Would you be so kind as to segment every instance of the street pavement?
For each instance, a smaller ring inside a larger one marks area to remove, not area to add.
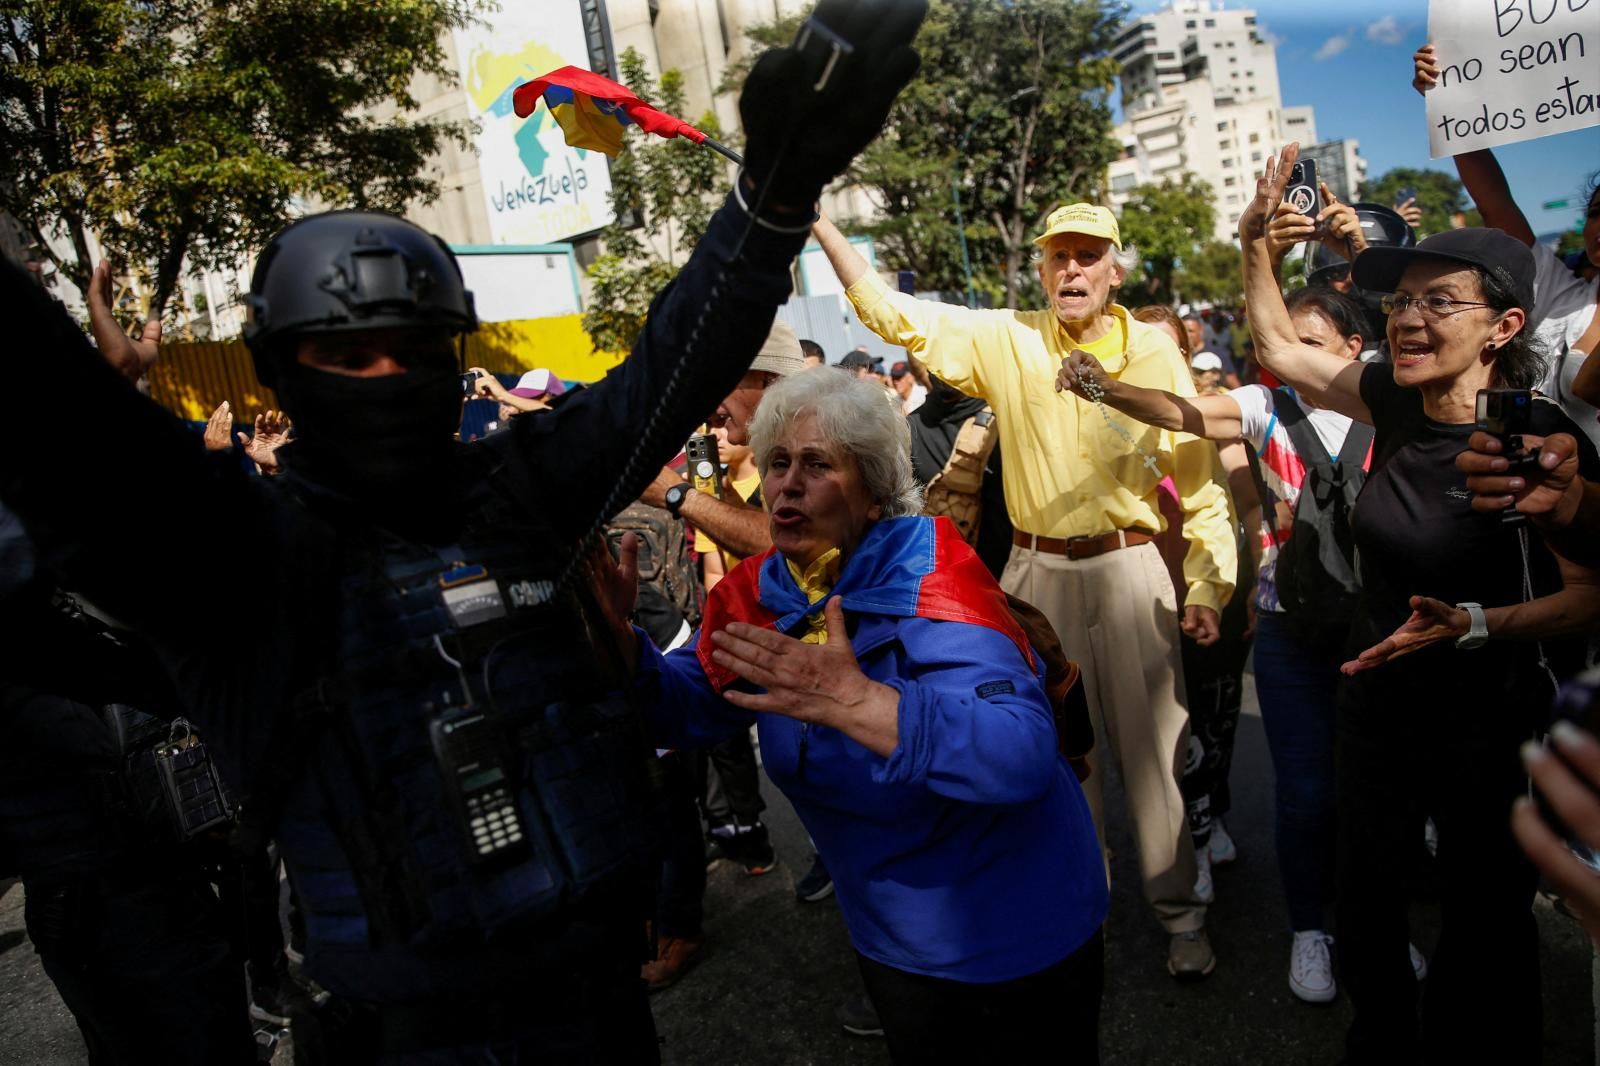
[[[1113,882],[1101,1033],[1102,1061],[1108,1066],[1204,1066],[1250,1062],[1278,1066],[1332,1066],[1340,1057],[1349,1004],[1343,996],[1330,1006],[1307,1006],[1290,995],[1286,979],[1290,938],[1274,860],[1271,817],[1272,771],[1249,679],[1232,772],[1233,809],[1227,822],[1239,848],[1239,862],[1217,870],[1216,896],[1208,924],[1219,961],[1215,974],[1197,985],[1179,985],[1165,973],[1166,939],[1141,898],[1134,847],[1117,783],[1108,776],[1107,801]],[[654,996],[653,1004],[667,1065],[813,1066],[888,1063],[882,1041],[847,1036],[834,1019],[837,1003],[861,988],[835,901],[797,903],[792,886],[807,870],[811,854],[804,831],[780,794],[766,783],[767,820],[782,862],[772,872],[752,879],[726,861],[711,867],[705,901],[708,947],[700,962],[676,985]],[[22,933],[22,889],[14,885],[0,897],[0,1066],[79,1066],[85,1059],[76,1030]],[[1596,1063],[1589,942],[1579,927],[1540,896],[1535,908],[1542,934],[1547,1066]],[[1412,904],[1413,938],[1427,953],[1437,934],[1437,907]],[[289,1055],[283,1047],[275,1062],[288,1066]],[[1043,1050],[1039,1062],[1058,1061]]]

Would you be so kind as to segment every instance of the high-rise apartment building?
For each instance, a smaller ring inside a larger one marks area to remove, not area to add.
[[[1218,0],[1172,0],[1164,9],[1129,20],[1113,44],[1113,54],[1121,66],[1121,98],[1124,120],[1115,131],[1123,147],[1122,156],[1108,167],[1107,181],[1113,206],[1120,209],[1134,186],[1194,174],[1212,186],[1217,214],[1215,237],[1229,239],[1237,215],[1254,191],[1254,178],[1266,156],[1277,144],[1291,139],[1310,144],[1317,139],[1312,108],[1282,106],[1275,48],[1259,31],[1254,9],[1227,8]]]

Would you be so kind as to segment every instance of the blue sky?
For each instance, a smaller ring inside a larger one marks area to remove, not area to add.
[[[1318,135],[1324,140],[1356,138],[1373,179],[1396,166],[1423,167],[1455,173],[1450,159],[1430,160],[1423,99],[1410,88],[1411,54],[1427,40],[1427,0],[1393,0],[1385,4],[1362,0],[1325,4],[1296,0],[1229,0],[1227,9],[1255,9],[1261,27],[1277,41],[1279,74],[1284,104],[1315,106]],[[1537,233],[1570,228],[1583,207],[1580,198],[1589,175],[1600,168],[1600,126],[1494,149],[1519,204]],[[1133,0],[1134,13],[1152,12],[1163,6],[1160,0]],[[1570,199],[1570,210],[1544,211],[1543,202]]]

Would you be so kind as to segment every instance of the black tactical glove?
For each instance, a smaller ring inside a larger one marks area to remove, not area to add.
[[[892,102],[918,69],[919,57],[910,44],[926,12],[926,0],[819,0],[810,22],[803,26],[795,44],[763,54],[747,77],[739,103],[746,139],[746,177],[756,191],[770,178],[765,204],[779,211],[810,210],[826,184],[843,172],[852,160],[881,131]],[[849,45],[849,52],[834,48],[826,30]]]

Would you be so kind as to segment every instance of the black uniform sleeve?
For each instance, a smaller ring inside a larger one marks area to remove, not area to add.
[[[211,462],[198,438],[169,412],[142,395],[103,360],[64,310],[17,267],[0,264],[0,295],[13,323],[9,343],[0,358],[0,497],[21,519],[47,570],[118,618],[158,640],[220,632],[220,601],[251,594],[245,575],[265,572],[259,495],[236,464]]]
[[[749,217],[730,195],[677,278],[653,300],[644,330],[626,360],[593,386],[567,399],[552,412],[515,419],[507,433],[485,443],[510,450],[512,460],[525,465],[527,482],[565,535],[580,536],[596,518],[640,445],[644,426],[659,407],[660,430],[645,454],[639,455],[615,499],[630,503],[679,450],[694,427],[709,417],[747,370],[771,328],[775,312],[791,292],[790,265],[808,237],[806,233],[787,233],[749,224]],[[676,373],[684,377],[667,407],[662,408],[668,381]]]

